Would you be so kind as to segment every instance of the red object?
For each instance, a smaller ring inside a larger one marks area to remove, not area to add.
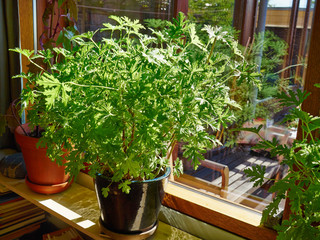
[[[69,175],[65,173],[65,166],[58,166],[56,162],[50,160],[46,155],[46,148],[36,147],[36,145],[40,138],[36,138],[30,137],[25,135],[21,127],[20,126],[15,129],[15,137],[18,144],[20,145],[25,163],[27,171],[26,184],[34,191],[40,193],[47,194],[51,194],[60,192],[64,190],[70,186]],[[31,132],[27,123],[22,125],[26,132]]]
[[[87,174],[88,174],[90,170],[90,167],[91,163],[84,162],[84,164],[85,168],[80,171]]]

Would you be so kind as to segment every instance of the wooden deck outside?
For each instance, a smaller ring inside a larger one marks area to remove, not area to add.
[[[234,149],[222,148],[219,150],[213,150],[206,155],[206,160],[196,171],[185,165],[184,173],[177,181],[184,184],[216,194],[231,201],[239,203],[262,211],[268,203],[272,200],[272,195],[267,190],[273,182],[267,179],[279,177],[286,171],[280,166],[277,159],[273,159],[260,153],[254,152],[245,147],[238,147]],[[253,187],[253,184],[248,177],[246,177],[243,170],[254,165],[266,166],[265,182],[262,187]]]

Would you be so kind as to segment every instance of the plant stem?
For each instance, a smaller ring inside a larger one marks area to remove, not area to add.
[[[20,121],[17,117],[13,109],[15,108],[15,104],[17,100],[16,98],[12,103],[11,106],[11,111],[14,118],[19,125],[26,136],[30,136],[29,135],[25,130],[22,125]]]
[[[65,82],[65,84],[69,84],[81,87],[93,87],[106,89],[111,90],[115,90],[116,92],[116,89],[109,87],[102,86],[96,85],[87,85],[79,84],[72,82]]]
[[[133,120],[133,124],[131,130],[131,139],[128,145],[128,147],[133,143],[134,139],[135,129],[135,125],[134,116],[135,116],[133,111],[129,108],[128,110],[131,115]]]
[[[167,156],[168,159],[172,154],[174,149],[174,147],[177,142],[177,140],[175,138],[175,134],[173,134],[171,142],[169,146],[170,150],[168,155]]]
[[[127,151],[127,147],[125,143],[126,138],[125,131],[125,127],[124,127],[122,131],[122,147],[125,154]],[[125,125],[125,121],[124,124]]]
[[[27,59],[33,64],[39,68],[43,71],[47,71],[46,70],[36,63],[29,58]]]
[[[217,39],[218,38],[215,38],[213,43],[211,49],[210,53],[206,62],[206,64],[208,64],[210,59],[212,56],[213,52]]]

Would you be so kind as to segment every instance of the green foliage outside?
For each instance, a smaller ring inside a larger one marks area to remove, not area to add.
[[[32,106],[28,113],[28,119],[32,125],[38,125],[45,130],[39,144],[43,146],[47,145],[49,157],[61,163],[62,147],[68,154],[67,171],[74,175],[84,168],[83,162],[91,163],[90,174],[94,177],[97,172],[107,175],[114,181],[119,181],[123,191],[128,192],[130,188],[130,180],[152,179],[168,166],[167,153],[177,141],[186,142],[184,156],[192,160],[196,167],[203,158],[202,153],[221,143],[208,133],[208,129],[215,131],[235,120],[233,110],[240,106],[230,98],[229,82],[231,78],[239,84],[244,82],[248,85],[256,84],[254,66],[247,63],[233,38],[218,28],[207,26],[202,29],[208,36],[208,41],[204,42],[198,37],[195,25],[185,20],[182,14],[171,22],[157,20],[149,20],[149,27],[158,24],[165,26],[160,30],[150,27],[151,36],[140,32],[145,28],[136,20],[131,20],[126,17],[111,17],[117,24],[106,23],[100,31],[110,32],[111,38],[103,38],[100,43],[92,40],[96,32],[87,32],[72,38],[73,47],[47,49],[36,54],[32,51],[17,49],[13,50],[25,55],[38,69],[37,73],[28,72],[20,75],[29,81],[22,94],[23,106]],[[231,53],[227,55],[215,47],[224,43]],[[181,164],[179,160],[175,164],[177,174],[181,169]],[[46,69],[34,61],[39,58],[47,67]]]
[[[188,3],[189,4],[188,15],[189,19],[194,22],[201,25],[206,24],[217,26],[231,26],[232,24],[233,16],[234,0],[189,0]]]
[[[263,35],[259,34],[255,35],[253,42],[248,48],[244,50],[246,59],[253,64],[257,62],[257,57],[262,49],[261,63],[259,67],[260,71],[261,88],[258,90],[257,99],[261,100],[275,97],[280,91],[280,85],[282,81],[281,77],[281,70],[278,69],[283,65],[284,58],[287,54],[287,46],[286,42],[270,31],[265,31]],[[243,104],[247,104],[242,106],[248,111],[243,113],[239,112],[239,117],[245,119],[264,118],[262,119],[270,118],[281,109],[277,100],[271,99],[264,103],[259,103],[254,111],[252,103],[253,91],[249,86],[242,85],[241,87],[235,90],[235,95],[242,99]]]
[[[257,99],[265,99],[274,97],[279,92],[280,86],[284,82],[280,78],[281,71],[279,68],[282,64],[287,51],[287,43],[270,31],[265,31],[263,39],[261,34],[255,35],[252,43],[246,48],[242,46],[241,50],[249,63],[255,66],[257,62],[257,56],[262,48],[262,59],[260,67],[260,74],[261,86],[258,91]],[[189,8],[188,17],[192,22],[196,23],[197,28],[200,29],[207,24],[211,24],[221,27],[221,32],[228,32],[228,35],[232,35],[237,39],[238,33],[232,26],[233,19],[234,1],[230,0],[226,1],[222,0],[208,0],[204,1],[192,0],[189,3]],[[244,123],[253,119],[260,118],[266,119],[271,118],[276,112],[280,110],[280,107],[276,100],[271,99],[266,102],[255,105],[253,103],[255,96],[252,86],[245,84],[234,84],[232,80],[229,83],[231,97],[241,105],[241,109],[234,110],[237,121],[233,124],[233,127],[241,127]],[[226,131],[223,136],[223,142],[227,141],[225,145],[232,145],[236,143],[238,133]],[[224,44],[217,44],[217,48],[226,55],[230,55],[230,48],[226,48]],[[199,34],[201,39],[206,40],[206,35]]]

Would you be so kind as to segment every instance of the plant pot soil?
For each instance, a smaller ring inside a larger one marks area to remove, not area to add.
[[[97,174],[95,182],[95,186],[96,192],[101,214],[100,217],[100,223],[102,227],[116,233],[125,234],[140,234],[148,231],[156,226],[161,205],[165,193],[164,190],[165,186],[168,181],[168,177],[170,173],[170,168],[168,168],[165,173],[165,174],[155,179],[143,181],[134,181],[129,185],[131,189],[129,194],[123,193],[118,187],[120,183],[112,183],[111,180],[100,174]],[[102,188],[106,187],[109,186],[110,190],[107,199],[102,194]]]
[[[20,126],[15,129],[15,137],[18,144],[20,145],[23,156],[25,163],[27,172],[26,183],[30,189],[36,192],[46,194],[51,194],[60,192],[66,189],[71,185],[71,181],[69,181],[69,175],[65,173],[65,166],[60,166],[55,162],[50,160],[46,155],[46,148],[36,147],[36,145],[40,138],[36,138],[30,137],[25,135],[21,127]],[[22,126],[27,132],[31,132],[27,124],[23,124]]]

